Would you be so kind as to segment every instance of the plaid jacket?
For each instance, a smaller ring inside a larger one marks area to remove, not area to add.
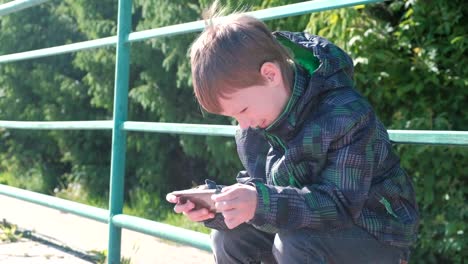
[[[239,173],[238,182],[256,185],[258,200],[255,216],[249,223],[266,232],[277,232],[281,230],[305,228],[324,229],[333,229],[354,225],[360,226],[381,241],[394,246],[408,247],[415,239],[419,217],[411,180],[400,166],[399,159],[394,152],[386,130],[367,101],[354,89],[352,61],[344,51],[323,38],[305,33],[275,32],[276,39],[289,41],[289,45],[297,45],[294,49],[296,65],[294,85],[291,98],[283,112],[275,122],[264,130],[249,129],[237,132],[236,139],[239,156],[246,170]],[[304,58],[296,57],[305,50],[314,55],[319,65],[315,70],[304,63]],[[218,229],[226,228],[221,215],[217,215],[216,219],[205,222],[207,226]],[[297,47],[302,51],[296,52]]]

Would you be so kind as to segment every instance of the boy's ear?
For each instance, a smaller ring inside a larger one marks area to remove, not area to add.
[[[278,64],[273,62],[266,62],[261,66],[260,71],[261,75],[264,77],[268,84],[277,85],[281,82],[282,77],[280,68]]]

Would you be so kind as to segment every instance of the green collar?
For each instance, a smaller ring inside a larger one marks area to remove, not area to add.
[[[320,64],[320,60],[315,56],[314,57],[313,51],[309,50],[306,48],[292,41],[284,36],[280,35],[276,35],[276,39],[285,47],[290,50],[294,57],[294,61],[303,67],[311,74],[312,74],[316,71]]]
[[[294,57],[294,61],[297,63],[293,63],[294,71],[294,84],[291,93],[290,97],[286,106],[276,120],[265,129],[265,131],[269,131],[273,128],[285,118],[299,99],[303,94],[306,84],[304,84],[305,79],[303,75],[296,64],[304,68],[308,73],[312,75],[318,68],[320,64],[320,60],[314,56],[313,52],[291,41],[287,38],[278,34],[277,39],[280,43],[291,51]]]

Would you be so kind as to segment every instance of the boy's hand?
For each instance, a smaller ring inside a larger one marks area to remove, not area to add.
[[[180,203],[179,198],[171,194],[166,195],[166,200],[171,203],[176,203],[174,210],[177,213],[182,213],[185,215],[192,221],[198,222],[214,218],[214,213],[210,212],[209,211],[208,209],[204,208],[196,210],[194,210],[195,206],[195,204],[189,200],[182,204]]]
[[[222,213],[224,217],[224,220],[228,228],[232,229],[245,222],[251,220],[254,216],[257,204],[257,192],[255,187],[253,186],[242,184],[237,184],[222,188],[221,194],[216,194],[211,197],[215,202],[217,212]]]

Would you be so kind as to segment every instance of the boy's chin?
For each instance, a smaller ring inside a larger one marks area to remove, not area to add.
[[[269,124],[268,124],[266,120],[264,120],[261,124],[256,127],[256,129],[263,129],[267,128]]]

